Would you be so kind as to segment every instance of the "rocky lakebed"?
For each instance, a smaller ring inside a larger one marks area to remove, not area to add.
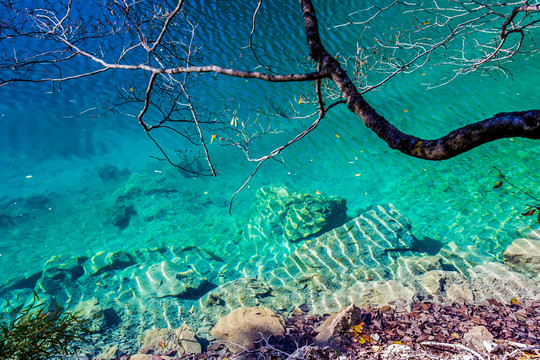
[[[513,241],[503,253],[493,254],[474,246],[456,242],[443,243],[413,235],[409,220],[391,204],[373,206],[352,217],[347,215],[346,201],[342,198],[293,191],[281,186],[260,188],[248,222],[221,252],[202,246],[176,244],[132,250],[100,251],[90,256],[56,255],[45,263],[41,270],[11,280],[0,287],[0,311],[25,304],[36,294],[40,301],[94,319],[90,340],[73,359],[130,359],[134,360],[226,358],[280,359],[367,358],[387,359],[420,357],[433,360],[453,353],[477,357],[537,357],[534,347],[540,346],[540,231],[533,231]],[[148,196],[144,185],[120,188],[107,216],[117,227],[129,223],[131,215],[144,212],[135,199]]]

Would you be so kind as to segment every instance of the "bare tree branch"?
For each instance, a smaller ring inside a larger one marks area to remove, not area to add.
[[[306,30],[307,39],[312,58],[321,65],[322,71],[326,71],[329,75],[331,80],[337,85],[350,110],[362,119],[365,125],[372,130],[392,148],[414,157],[429,160],[444,160],[463,153],[488,142],[509,137],[522,137],[532,139],[540,139],[540,110],[533,110],[498,114],[493,117],[455,130],[441,138],[433,140],[425,140],[402,132],[384,118],[366,102],[337,60],[328,53],[324,47],[320,38],[317,18],[311,0],[301,0]]]
[[[205,155],[209,166],[214,177],[217,176],[213,165],[211,161],[208,149],[205,142],[203,133],[199,124],[198,118],[192,103],[191,98],[187,92],[184,86],[182,84],[182,90],[186,97],[191,114],[196,126],[199,136],[199,138],[204,149]]]
[[[170,23],[180,10],[182,6],[184,1],[183,0],[179,0],[175,9],[169,14],[165,23],[157,39],[152,46],[148,51],[150,53],[154,52],[157,47],[160,43],[168,29]]]
[[[187,15],[183,0],[176,0],[169,5],[115,0],[100,8],[103,12],[102,17],[96,16],[96,25],[82,25],[73,19],[77,12],[72,0],[66,3],[44,0],[49,7],[37,9],[16,8],[14,0],[0,0],[0,8],[6,12],[8,21],[2,21],[1,41],[14,45],[18,39],[51,45],[40,51],[29,51],[25,44],[13,47],[13,53],[0,53],[0,70],[6,70],[0,81],[0,87],[16,82],[49,82],[53,84],[98,75],[107,71],[124,70],[145,75],[144,80],[137,78],[136,85],[119,88],[120,100],[106,110],[136,118],[169,163],[192,174],[217,175],[208,146],[216,139],[222,145],[235,146],[243,151],[248,161],[257,163],[253,172],[231,199],[230,207],[235,197],[252,179],[266,160],[274,159],[291,145],[301,140],[317,127],[329,110],[342,103],[392,148],[410,156],[428,160],[441,160],[451,158],[488,142],[510,137],[540,139],[540,110],[535,109],[502,113],[457,129],[438,139],[423,139],[404,133],[382,116],[364,99],[363,95],[391,82],[397,75],[414,71],[428,64],[452,67],[451,75],[432,86],[440,86],[460,75],[479,70],[497,69],[504,72],[503,63],[517,54],[526,52],[539,53],[538,49],[524,47],[532,37],[531,29],[540,29],[540,5],[521,0],[487,3],[477,0],[456,0],[449,3],[390,0],[384,5],[353,9],[347,20],[326,29],[337,32],[346,26],[359,26],[361,36],[368,34],[371,23],[388,13],[398,9],[415,19],[410,29],[397,29],[390,35],[376,37],[372,45],[363,45],[367,40],[359,38],[356,54],[339,56],[328,53],[321,39],[317,17],[311,0],[300,0],[310,57],[299,56],[293,65],[304,65],[304,69],[297,73],[277,72],[279,63],[262,63],[255,49],[256,22],[264,13],[263,1],[259,0],[252,14],[248,46],[252,52],[252,66],[242,69],[219,65],[203,56],[196,35],[199,24]],[[311,119],[304,129],[289,136],[289,140],[264,155],[254,155],[253,140],[279,131],[270,120],[265,126],[255,119],[237,122],[236,112],[230,127],[222,109],[220,115],[216,105],[197,97],[198,90],[220,75],[279,83],[300,82],[314,82],[314,88],[298,90],[295,95],[278,104],[268,104],[277,119]],[[180,157],[180,163],[174,162],[170,151],[159,144],[155,135],[159,128],[181,136],[186,148],[196,147],[198,153],[173,149]],[[100,41],[110,38],[122,44],[110,50]],[[79,73],[64,64],[73,63],[87,66]],[[209,167],[193,170],[204,158]],[[366,16],[365,20],[355,21],[358,16]],[[293,56],[283,49],[284,55]]]

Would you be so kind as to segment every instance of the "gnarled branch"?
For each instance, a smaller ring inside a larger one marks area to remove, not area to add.
[[[321,66],[322,71],[328,73],[331,80],[336,84],[350,111],[360,117],[366,126],[372,130],[392,148],[398,150],[407,155],[427,160],[442,160],[451,158],[484,144],[495,140],[512,137],[520,137],[532,139],[540,139],[540,110],[535,110],[512,112],[498,114],[491,118],[459,128],[438,139],[426,140],[402,132],[371,107],[358,91],[356,87],[338,61],[326,51],[320,37],[318,23],[314,8],[311,0],[301,0],[307,39],[312,58]]]

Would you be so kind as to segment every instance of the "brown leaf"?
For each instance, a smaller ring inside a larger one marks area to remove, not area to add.
[[[504,181],[502,180],[496,184],[493,188],[498,188],[502,186]]]
[[[498,300],[492,299],[488,299],[486,300],[490,305],[495,306],[500,308],[501,306],[502,308],[502,304],[497,301]]]
[[[522,213],[521,215],[526,216],[530,216],[534,214],[536,210],[537,209],[531,209],[527,211]]]
[[[537,215],[537,221],[540,225],[540,210]]]

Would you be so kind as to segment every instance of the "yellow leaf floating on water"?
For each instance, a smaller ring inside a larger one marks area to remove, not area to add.
[[[301,97],[298,101],[298,104],[301,104],[302,103],[302,99]]]
[[[338,138],[339,138],[341,137],[337,134],[334,135]]]
[[[212,135],[211,140],[211,142],[212,144],[217,135],[213,134],[215,135]]]
[[[410,110],[404,110],[404,112],[408,112]]]
[[[134,89],[132,88],[128,89],[131,91],[129,92],[134,92]]]

